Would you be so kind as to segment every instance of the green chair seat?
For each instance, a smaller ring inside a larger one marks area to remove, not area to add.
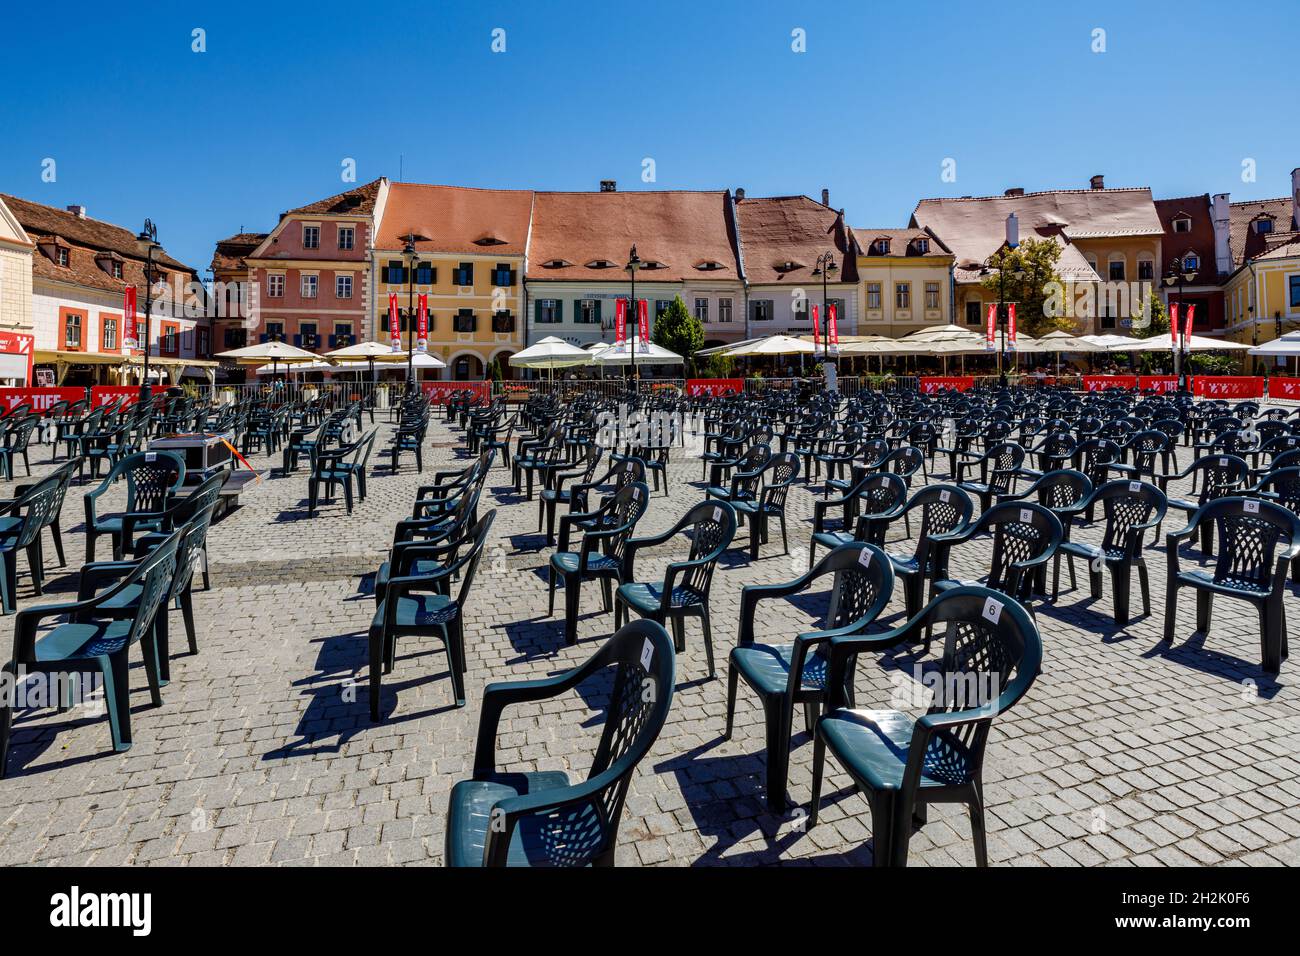
[[[133,623],[131,619],[121,620],[74,622],[61,625],[35,642],[35,660],[40,661],[76,660],[92,658],[120,651],[129,640]]]
[[[837,709],[824,716],[818,726],[829,747],[851,776],[875,790],[900,790],[915,722],[905,713],[889,710],[861,710]],[[920,782],[920,788],[960,786],[971,780],[970,762],[964,748],[955,747],[952,738],[934,737],[924,758]]]
[[[618,596],[640,613],[645,614],[657,612],[661,605],[663,593],[662,583],[649,583],[631,582],[618,587]],[[692,588],[679,586],[673,588],[670,601],[673,608],[697,606],[703,602],[704,597]]]
[[[410,628],[444,624],[456,617],[459,612],[459,607],[456,602],[447,596],[439,594],[410,594],[398,598],[395,620],[395,625],[399,628]],[[382,629],[384,622],[385,606],[382,600],[377,607],[371,626]]]
[[[580,555],[574,552],[558,552],[551,557],[551,565],[564,573],[577,573],[580,562]],[[589,570],[616,571],[619,567],[619,562],[607,556],[595,553],[588,554],[587,565]]]
[[[734,648],[730,656],[731,662],[750,686],[764,695],[784,695],[788,688],[790,666],[794,644],[772,645],[753,644]],[[805,659],[801,681],[802,688],[808,690],[825,690],[828,676],[828,662],[821,654],[809,653]]]
[[[447,842],[447,866],[482,867],[484,849],[492,821],[492,809],[498,802],[519,796],[567,787],[571,781],[563,770],[525,773],[497,773],[484,780],[468,780],[457,783],[451,791],[446,832],[453,837]],[[507,854],[507,866],[564,866],[564,846],[548,839],[537,817],[524,817],[516,827]]]

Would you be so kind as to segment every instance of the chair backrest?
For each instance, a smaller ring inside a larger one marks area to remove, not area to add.
[[[176,549],[175,568],[172,578],[169,596],[173,598],[186,590],[190,585],[195,569],[200,566],[205,558],[206,538],[217,503],[214,493],[188,520],[179,530],[179,538]]]
[[[793,452],[784,452],[773,456],[764,467],[763,476],[764,484],[762,495],[764,509],[783,511],[788,492],[799,472],[799,457]]]
[[[175,570],[175,560],[181,532],[173,532],[156,547],[151,553],[141,560],[129,580],[139,584],[141,589],[129,639],[131,643],[138,641],[151,626],[160,607],[170,592],[171,581]]]
[[[617,531],[614,535],[602,539],[601,544],[605,554],[621,566],[627,542],[635,530],[636,526],[649,504],[649,488],[643,481],[635,481],[625,485],[616,492],[605,507],[597,530]]]
[[[1192,464],[1192,470],[1202,472],[1202,480],[1198,503],[1202,504],[1215,499],[1227,496],[1242,489],[1249,475],[1250,470],[1247,462],[1238,456],[1229,454],[1216,454],[1201,457]]]
[[[924,487],[908,501],[908,511],[921,507],[921,519],[914,556],[922,569],[926,568],[932,550],[930,542],[931,536],[963,531],[969,523],[974,510],[974,502],[964,490],[950,483]]]
[[[41,530],[57,516],[57,507],[63,498],[64,479],[56,472],[37,483],[22,494],[11,507],[14,513],[21,513],[22,522],[16,537],[14,548],[24,548],[32,544]]]
[[[166,508],[168,496],[180,488],[186,472],[183,460],[176,452],[137,452],[120,460],[114,471],[120,469],[127,482],[127,512],[160,512]]]
[[[476,572],[486,545],[487,538],[495,519],[496,512],[494,508],[481,517],[473,526],[469,550],[457,558],[461,579],[457,602],[462,610],[470,593]]]
[[[1276,496],[1276,502],[1294,513],[1300,514],[1300,462],[1294,465],[1272,470],[1264,476],[1256,487],[1256,491]]]
[[[682,531],[690,535],[690,548],[687,561],[700,563],[688,568],[675,579],[675,586],[687,588],[697,594],[703,595],[708,593],[717,560],[733,540],[737,525],[737,517],[734,509],[729,502],[710,500],[695,505],[685,516],[680,524]]]
[[[1053,553],[1065,534],[1061,520],[1048,509],[1035,503],[1016,501],[994,505],[982,514],[973,531],[974,535],[991,534],[993,544],[990,569],[985,583],[990,587],[1021,599],[1026,597],[1030,581],[1016,565]]]
[[[1076,467],[1091,479],[1095,487],[1107,481],[1109,473],[1108,465],[1117,461],[1119,457],[1119,448],[1116,443],[1108,439],[1094,437],[1081,442],[1076,452]]]
[[[835,575],[830,605],[832,616],[825,623],[827,629],[840,628],[855,624],[863,626],[875,620],[888,604],[892,595],[895,576],[891,562],[882,550],[874,545],[856,541],[842,544],[823,557],[809,574],[810,580],[829,574]]]
[[[859,501],[859,513],[863,515],[881,515],[901,505],[906,498],[908,488],[906,480],[898,474],[891,472],[881,472],[868,476],[860,485],[856,495]]]
[[[1141,535],[1131,539],[1130,532],[1134,527],[1162,519],[1167,510],[1166,495],[1150,483],[1120,479],[1105,483],[1095,490],[1090,501],[1102,503],[1105,522],[1101,546],[1104,552],[1111,554],[1119,553],[1132,560],[1140,555],[1142,542]]]
[[[1034,494],[1037,498],[1038,503],[1051,510],[1071,508],[1081,503],[1093,490],[1093,484],[1086,474],[1073,469],[1059,469],[1048,472],[1036,479],[1031,487],[1025,491],[1025,495]]]
[[[1240,497],[1228,497],[1213,501],[1201,507],[1193,517],[1193,522],[1215,521],[1220,541],[1213,577],[1214,582],[1240,586],[1263,592],[1271,591],[1275,569],[1275,556],[1277,549],[1300,541],[1300,518],[1281,506],[1270,502]]]
[[[177,505],[171,516],[175,527],[188,523],[206,509],[210,507],[215,508],[227,475],[223,470],[210,476],[193,489],[187,497]]]

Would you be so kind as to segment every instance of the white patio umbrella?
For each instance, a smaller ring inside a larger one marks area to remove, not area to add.
[[[320,360],[320,356],[310,351],[279,341],[269,341],[218,353],[215,357],[232,359],[243,365],[260,365],[269,361],[272,365],[273,375],[278,364],[295,364]]]
[[[633,352],[630,343],[616,344],[603,344],[604,348],[592,348],[589,352],[591,363],[598,365],[631,365],[634,354],[637,365],[665,365],[684,364],[684,358],[680,355],[653,343],[645,343]]]
[[[1212,337],[1192,335],[1186,339],[1185,347],[1190,351],[1211,351],[1216,350],[1239,351],[1243,350],[1253,352],[1253,348],[1247,343]]]
[[[726,350],[722,353],[731,357],[772,356],[794,354],[812,354],[816,351],[811,343],[792,336],[780,334],[775,334],[763,338],[744,341]]]
[[[551,336],[545,338],[513,355],[507,360],[510,365],[524,368],[549,369],[553,378],[553,369],[590,364],[592,354],[557,337]]]
[[[1291,357],[1300,356],[1300,331],[1295,331],[1248,349],[1250,354],[1260,356],[1274,356]]]
[[[319,360],[298,363],[287,366],[290,374],[297,374],[310,371],[322,371],[333,368],[330,362]],[[256,376],[277,374],[278,370],[272,362],[258,367],[253,371]]]

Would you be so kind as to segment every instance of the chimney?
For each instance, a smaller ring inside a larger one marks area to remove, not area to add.
[[[1104,176],[1100,174],[1090,177],[1090,188],[1094,190],[1100,190],[1105,188],[1104,180]]]
[[[1215,262],[1218,273],[1225,275],[1233,272],[1229,240],[1230,234],[1230,206],[1228,193],[1213,195],[1211,202],[1211,215],[1214,237]]]
[[[823,206],[829,207],[829,191],[826,187],[821,190],[821,202]]]
[[[600,180],[600,192],[616,192],[616,180]]]
[[[73,214],[79,219],[86,220],[86,207],[83,205],[77,205],[75,204],[66,206],[67,211]]]
[[[1012,187],[1014,188],[1009,188],[1004,191],[1004,197],[1023,197],[1025,193],[1024,187]]]
[[[737,187],[734,191],[735,198],[738,200],[743,200],[745,197],[745,191],[744,187]]]
[[[1291,176],[1292,198],[1292,207],[1293,229],[1300,229],[1300,167],[1292,170]]]

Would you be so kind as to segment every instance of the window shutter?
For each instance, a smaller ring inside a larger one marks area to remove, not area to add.
[[[542,304],[540,298],[534,302],[535,307],[534,324],[537,325],[541,324],[542,312]]]
[[[555,302],[555,316],[556,322],[563,322],[563,300],[557,299]]]
[[[595,324],[599,325],[602,320],[602,301],[599,299],[594,300],[595,306]]]

